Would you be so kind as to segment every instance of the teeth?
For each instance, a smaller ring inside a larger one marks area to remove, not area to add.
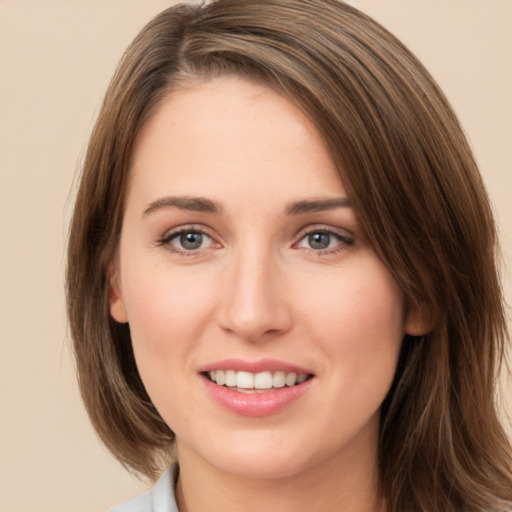
[[[272,381],[273,385],[273,387],[280,388],[284,387],[286,380],[286,376],[285,372],[279,371],[278,371],[274,373]]]
[[[273,385],[273,378],[271,373],[267,371],[266,372],[262,372],[255,375],[254,381],[254,385],[255,389],[268,389],[272,387]]]
[[[236,387],[244,389],[249,389],[254,388],[254,374],[247,372],[243,371],[239,371],[236,375]]]
[[[224,385],[225,383],[225,372],[220,370],[217,370],[215,380],[218,385]]]
[[[237,376],[235,371],[231,370],[227,370],[225,373],[225,384],[226,386],[230,386],[232,387],[237,386]]]
[[[303,383],[308,378],[308,374],[298,374],[293,372],[287,373],[283,371],[277,371],[273,373],[266,371],[254,374],[250,372],[229,370],[216,370],[208,373],[211,380],[218,385],[243,389],[265,389],[289,387],[294,385]]]
[[[295,373],[288,373],[287,375],[286,373],[285,383],[287,386],[291,386],[295,384],[297,381],[297,374]]]

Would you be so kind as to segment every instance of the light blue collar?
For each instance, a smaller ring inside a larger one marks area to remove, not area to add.
[[[176,478],[178,471],[178,465],[174,464],[164,472],[151,490],[124,504],[117,506],[109,512],[179,512],[176,502],[174,489]]]

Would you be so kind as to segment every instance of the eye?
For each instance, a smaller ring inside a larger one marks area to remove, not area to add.
[[[197,229],[179,229],[181,230],[174,231],[165,236],[160,242],[161,245],[167,245],[172,250],[176,252],[192,252],[211,247],[214,243],[211,237],[202,231]]]
[[[354,241],[349,237],[333,231],[324,229],[315,229],[303,235],[296,247],[309,249],[317,252],[330,251],[334,252],[353,245]]]

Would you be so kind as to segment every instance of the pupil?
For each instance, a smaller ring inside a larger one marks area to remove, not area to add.
[[[202,234],[194,232],[187,232],[180,235],[180,242],[182,246],[186,249],[191,250],[200,248],[202,244]]]
[[[310,246],[314,249],[323,249],[328,248],[330,241],[330,235],[323,233],[313,233],[308,236]]]

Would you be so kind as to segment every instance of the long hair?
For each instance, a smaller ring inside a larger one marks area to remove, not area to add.
[[[67,279],[68,313],[82,395],[91,420],[104,443],[126,467],[153,478],[172,455],[174,436],[151,403],[136,368],[128,326],[115,323],[109,313],[107,266],[114,256],[120,234],[132,151],[139,131],[166,95],[193,82],[231,73],[265,84],[293,101],[312,122],[325,141],[359,219],[378,254],[404,292],[408,306],[422,309],[432,320],[433,330],[423,338],[404,337],[395,380],[381,410],[379,455],[380,491],[390,511],[499,511],[512,507],[512,450],[497,417],[495,390],[508,338],[499,274],[496,230],[489,201],[476,164],[457,118],[434,80],[411,52],[383,27],[359,11],[336,0],[218,0],[203,6],[177,5],[161,13],[142,29],[126,52],[110,84],[88,146],[69,236]]]

